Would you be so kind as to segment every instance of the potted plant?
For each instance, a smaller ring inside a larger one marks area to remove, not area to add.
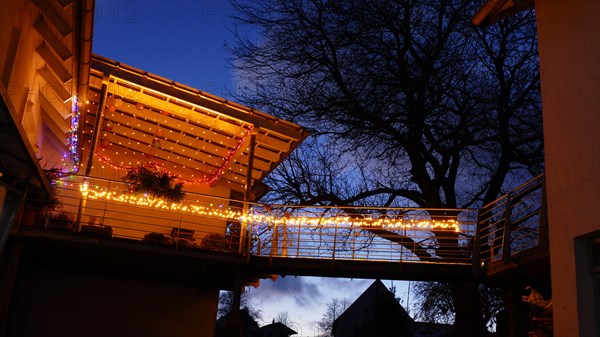
[[[142,242],[156,245],[165,245],[169,243],[170,239],[165,235],[161,233],[152,232],[146,234],[143,239]]]
[[[57,213],[51,213],[49,216],[49,226],[52,228],[62,229],[69,230],[73,230],[75,222],[75,217],[67,211],[61,211]]]
[[[182,190],[183,186],[183,182],[176,182],[177,176],[164,170],[160,170],[156,165],[149,165],[130,168],[122,179],[128,186],[130,192],[138,194],[145,194],[168,201],[175,203],[181,202],[184,198],[185,194]]]
[[[53,168],[43,169],[44,174],[50,185],[49,191],[50,193],[47,199],[33,193],[25,207],[21,223],[27,225],[40,224],[44,224],[47,218],[52,212],[62,208],[62,203],[58,197],[59,191],[57,187],[58,182],[63,172],[58,168],[52,167]]]

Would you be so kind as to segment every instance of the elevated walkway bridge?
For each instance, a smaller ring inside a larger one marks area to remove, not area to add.
[[[169,204],[151,198],[128,195],[122,182],[72,176],[64,178],[58,185],[63,206],[60,212],[37,214],[34,219],[28,219],[25,211],[14,239],[22,241],[41,264],[56,264],[70,268],[184,282],[218,282],[223,290],[234,286],[233,279],[249,284],[274,275],[292,275],[411,280],[499,280],[514,277],[515,273],[539,273],[543,268],[526,267],[547,261],[547,227],[542,176],[536,178],[481,209],[437,209],[357,207],[353,208],[250,204],[189,193],[182,204]]]

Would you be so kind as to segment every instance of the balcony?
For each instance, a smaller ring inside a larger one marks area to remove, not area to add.
[[[343,209],[336,207],[302,207],[286,205],[264,205],[187,192],[183,203],[171,204],[147,196],[129,194],[127,185],[120,181],[78,176],[69,176],[61,179],[57,186],[62,204],[61,210],[38,212],[34,221],[22,224],[20,234],[29,240],[36,240],[38,246],[54,247],[52,251],[59,252],[70,246],[82,258],[81,265],[87,265],[83,256],[97,254],[112,255],[114,250],[143,259],[143,252],[167,258],[173,266],[189,258],[191,264],[203,263],[204,269],[230,276],[237,272],[249,275],[251,279],[272,274],[291,274],[358,277],[380,277],[389,270],[393,271],[390,277],[401,277],[401,273],[411,273],[418,278],[431,278],[433,274],[442,273],[470,277],[471,263],[476,214],[476,210],[454,210],[451,215],[432,218],[432,214],[440,211],[414,208],[368,208]],[[72,255],[67,254],[64,263],[71,263]],[[99,269],[111,269],[109,265]],[[122,270],[133,267],[121,266]]]
[[[252,280],[273,274],[379,278],[420,279],[452,278],[465,279],[485,275],[491,278],[503,277],[515,272],[526,273],[544,269],[535,267],[536,262],[544,264],[547,259],[547,224],[543,199],[543,177],[538,177],[479,210],[436,210],[415,208],[333,207],[305,207],[289,205],[266,205],[188,192],[183,203],[170,203],[144,195],[134,195],[128,192],[128,186],[120,181],[78,176],[61,178],[58,186],[62,209],[49,212],[38,212],[35,222],[21,225],[20,237],[37,241],[37,247],[51,247],[56,254],[71,246],[73,251],[63,262],[72,263],[73,255],[83,258],[80,264],[86,266],[85,256],[104,254],[111,257],[116,250],[125,256],[135,256],[130,264],[118,267],[123,270],[137,270],[140,260],[149,259],[148,266],[165,264],[160,271],[150,271],[168,279],[187,274],[191,270],[199,271],[190,279],[206,278],[207,270],[228,278],[242,273]],[[103,270],[111,266],[94,266]],[[179,270],[168,269],[180,264]]]

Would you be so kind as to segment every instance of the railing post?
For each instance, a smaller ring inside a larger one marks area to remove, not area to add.
[[[505,211],[504,220],[503,230],[502,249],[502,258],[503,262],[508,263],[512,261],[511,252],[511,225],[512,227],[511,218],[512,214],[513,202],[511,197],[509,194],[507,201],[507,207]]]
[[[296,246],[297,247],[296,252],[296,258],[300,257],[299,256],[300,241],[301,231],[301,224],[302,223],[298,222],[297,243]]]
[[[106,214],[108,202],[110,200],[106,198],[104,198],[104,207],[102,217],[102,225],[104,228],[105,224]],[[111,182],[109,179],[107,187],[107,191],[109,192],[111,191],[111,187],[110,186]]]
[[[332,255],[332,260],[335,261],[335,256],[337,241],[337,234],[338,228],[338,224],[336,221],[335,225],[334,236],[333,248]]]
[[[246,242],[247,240],[246,260],[248,264],[250,261],[251,252],[252,246],[252,234],[253,236],[252,228],[252,224],[249,220],[246,224],[247,228],[247,232],[246,230],[247,235]]]
[[[473,248],[472,263],[473,271],[477,276],[481,271],[481,236],[482,224],[484,215],[487,211],[487,207],[484,206],[478,210],[477,215],[475,227],[475,232],[473,244]]]
[[[273,226],[273,232],[271,240],[271,251],[270,255],[271,259],[274,255],[278,255],[278,232],[277,223],[274,223]]]
[[[400,245],[399,250],[400,248],[399,262],[404,262],[404,252],[405,248],[404,243],[404,237],[408,236],[407,235],[407,233],[406,228],[403,228],[402,231],[402,236],[400,241]]]
[[[83,214],[85,213],[87,201],[87,195],[84,195],[80,198],[75,222],[74,231],[76,232],[80,232],[81,230],[81,223]],[[82,184],[88,184],[88,181],[86,176]]]
[[[355,244],[357,232],[356,231],[353,227],[352,229],[353,236],[352,245],[352,260],[356,259],[355,258]]]
[[[245,219],[239,223],[238,238],[238,245],[237,249],[238,253],[242,254],[245,252],[244,245],[244,239],[246,232],[246,226],[248,221]],[[250,214],[249,213],[249,204],[245,201],[243,204],[243,213],[246,215]]]
[[[180,213],[178,225],[176,236],[175,251],[178,252],[179,243],[179,239],[180,235],[181,225],[183,212],[184,211],[180,210]]]

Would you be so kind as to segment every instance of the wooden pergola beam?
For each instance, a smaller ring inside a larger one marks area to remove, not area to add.
[[[303,140],[308,134],[304,129],[286,121],[264,114],[252,109],[243,107],[228,101],[214,97],[209,94],[190,88],[186,88],[178,84],[121,64],[117,62],[106,60],[94,55],[92,62],[92,68],[104,73],[108,73],[113,76],[165,94],[206,108],[218,114],[222,114],[245,123],[253,124],[258,128],[264,128],[283,137],[290,138],[296,140]]]

